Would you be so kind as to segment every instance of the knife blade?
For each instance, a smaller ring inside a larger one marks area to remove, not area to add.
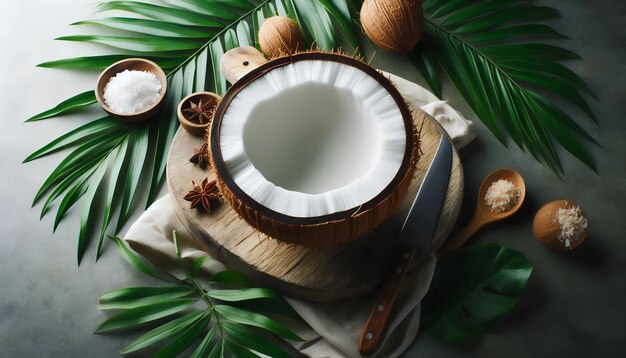
[[[386,279],[362,332],[359,344],[359,351],[363,356],[372,353],[379,345],[403,280],[413,262],[422,258],[428,252],[437,226],[438,220],[446,196],[451,171],[453,154],[451,141],[447,135],[442,135],[434,158],[426,174],[399,235],[399,244],[392,262],[392,268]]]

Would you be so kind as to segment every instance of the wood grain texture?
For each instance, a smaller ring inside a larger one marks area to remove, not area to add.
[[[207,177],[212,181],[215,177],[211,169],[203,170],[188,161],[194,150],[202,145],[203,139],[189,135],[186,131],[179,129],[172,143],[167,166],[167,180],[169,189],[179,217],[190,232],[205,245],[207,251],[230,268],[244,273],[258,284],[275,289],[286,295],[307,300],[328,301],[353,297],[365,294],[376,288],[387,273],[399,231],[435,153],[439,138],[445,131],[433,118],[417,108],[412,114],[417,127],[421,129],[421,146],[423,154],[417,166],[416,175],[399,210],[370,234],[363,238],[343,245],[318,249],[280,242],[260,233],[241,219],[228,204],[219,205],[210,215],[192,208],[183,198],[190,188],[192,180],[198,182]],[[435,252],[443,245],[459,213],[463,194],[463,171],[458,155],[455,150],[451,176],[446,198],[432,244],[431,250]]]

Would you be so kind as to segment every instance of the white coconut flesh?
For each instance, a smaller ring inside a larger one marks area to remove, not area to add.
[[[339,62],[315,60],[303,60],[273,69],[249,83],[233,98],[223,115],[219,135],[220,152],[226,168],[236,185],[252,199],[261,205],[281,214],[300,218],[317,217],[358,208],[374,198],[386,188],[397,174],[405,157],[407,130],[402,114],[395,100],[383,86],[364,71]]]

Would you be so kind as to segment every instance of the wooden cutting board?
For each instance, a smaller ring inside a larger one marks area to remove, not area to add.
[[[445,133],[439,123],[423,111],[417,109],[412,116],[418,128],[423,125],[421,135],[421,146],[423,153],[417,167],[416,175],[399,210],[368,236],[351,243],[329,248],[313,248],[279,242],[257,231],[240,218],[228,203],[221,204],[209,214],[190,208],[190,203],[182,199],[192,187],[192,180],[198,183],[206,177],[211,181],[216,177],[210,168],[203,170],[188,160],[203,143],[204,139],[190,135],[180,127],[173,140],[167,163],[167,180],[169,189],[176,204],[177,214],[192,235],[203,244],[208,252],[231,269],[244,273],[259,285],[272,288],[286,295],[307,300],[328,301],[354,297],[368,293],[379,285],[387,272],[397,235],[408,212],[425,174],[434,156],[441,134]],[[460,210],[463,193],[463,171],[458,155],[454,150],[453,166],[446,198],[432,245],[433,252],[440,248],[449,234]]]

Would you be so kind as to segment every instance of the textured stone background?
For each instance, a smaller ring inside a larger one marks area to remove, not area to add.
[[[562,156],[567,177],[561,181],[539,164],[513,146],[506,150],[477,122],[478,139],[461,152],[465,170],[466,192],[460,224],[466,223],[475,205],[475,196],[482,178],[497,167],[517,168],[526,179],[528,194],[524,208],[515,218],[486,228],[475,237],[474,243],[494,242],[525,253],[535,266],[527,291],[513,313],[494,326],[484,335],[458,347],[442,344],[428,334],[421,334],[406,354],[408,357],[586,357],[597,354],[608,357],[626,357],[623,326],[625,318],[626,269],[626,123],[624,116],[626,69],[626,2],[617,0],[589,2],[581,0],[563,1],[549,0],[538,3],[556,6],[564,17],[550,22],[555,28],[573,39],[560,44],[579,53],[585,60],[571,65],[597,93],[599,100],[590,102],[600,122],[599,127],[584,119],[579,120],[604,147],[591,149],[599,170],[598,176],[564,152]],[[24,165],[19,164],[29,153],[82,122],[81,116],[71,115],[60,119],[24,125],[24,119],[94,85],[96,73],[35,68],[35,64],[48,60],[103,52],[102,47],[54,41],[55,37],[82,32],[66,24],[90,17],[95,4],[92,0],[70,1],[0,1],[0,42],[3,50],[0,58],[3,80],[0,86],[0,109],[3,118],[0,136],[0,353],[4,357],[40,356],[49,357],[113,357],[139,333],[119,335],[92,335],[93,330],[107,316],[96,309],[98,296],[110,289],[150,283],[126,264],[111,245],[107,245],[99,262],[94,262],[94,246],[90,247],[80,268],[76,267],[76,244],[79,210],[72,209],[55,234],[51,233],[53,214],[38,220],[40,205],[30,210],[30,202],[44,179],[64,156],[59,154]],[[560,255],[547,250],[534,241],[531,226],[533,215],[543,203],[560,197],[576,201],[588,212],[592,234],[581,247],[569,255]],[[373,65],[420,83],[424,83],[415,70],[406,60],[378,52]],[[443,95],[452,105],[472,120],[476,117],[447,83]]]

